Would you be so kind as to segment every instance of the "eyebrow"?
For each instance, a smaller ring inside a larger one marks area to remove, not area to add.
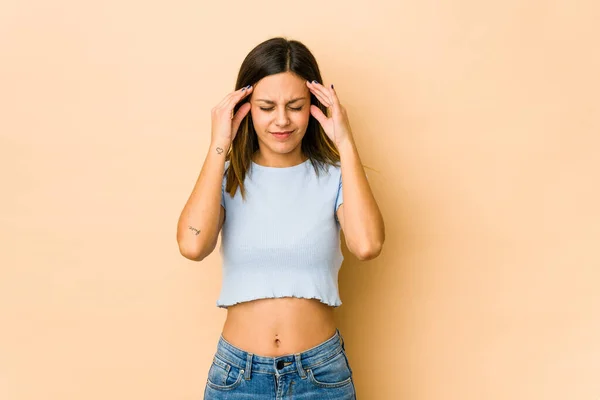
[[[289,101],[287,104],[289,104],[302,100],[306,100],[306,97],[299,97],[301,98],[296,98]],[[258,99],[255,101],[261,101],[270,104],[275,104],[275,102],[270,100],[262,99]]]

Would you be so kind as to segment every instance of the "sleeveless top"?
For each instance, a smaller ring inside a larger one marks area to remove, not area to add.
[[[320,165],[318,177],[310,159],[301,164],[285,168],[267,167],[252,163],[244,182],[246,199],[243,201],[239,187],[233,198],[225,191],[226,173],[223,178],[221,204],[225,210],[225,219],[222,227],[220,251],[222,258],[222,284],[217,306],[223,308],[242,302],[264,298],[294,297],[316,299],[335,308],[341,305],[338,287],[338,273],[343,260],[340,238],[340,226],[335,213],[343,201],[340,166]],[[230,164],[228,160],[225,164],[225,172]]]

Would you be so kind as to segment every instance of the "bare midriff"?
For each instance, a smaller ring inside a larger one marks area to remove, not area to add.
[[[241,303],[228,307],[227,316],[222,333],[223,338],[231,344],[243,350],[260,356],[275,357],[283,355],[299,353],[314,347],[332,337],[336,331],[336,325],[334,319],[334,308],[323,303],[316,299],[306,299],[290,297],[260,299]]]

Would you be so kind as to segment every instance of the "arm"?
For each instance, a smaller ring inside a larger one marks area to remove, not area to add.
[[[250,110],[250,103],[244,103],[234,115],[234,107],[241,100],[249,95],[254,90],[250,85],[237,90],[224,98],[211,112],[212,127],[211,132],[211,145],[194,188],[180,215],[177,226],[177,240],[180,252],[184,257],[196,261],[200,261],[210,254],[215,248],[218,236],[225,218],[225,211],[221,206],[221,192],[225,163],[225,158],[241,123]]]
[[[380,253],[385,237],[385,230],[382,216],[367,181],[353,138],[346,110],[341,104],[335,91],[333,84],[327,88],[315,81],[311,82],[306,81],[306,84],[313,95],[326,107],[331,111],[331,117],[327,117],[317,105],[311,105],[311,114],[318,120],[327,136],[335,143],[340,155],[342,175],[342,187],[344,199],[344,204],[338,207],[337,215],[346,240],[347,248],[362,261],[377,257]]]
[[[200,261],[210,254],[214,250],[225,216],[225,211],[221,206],[221,191],[227,145],[218,143],[212,143],[193,190],[182,211],[177,224],[177,240],[180,253],[189,260]]]
[[[353,138],[348,139],[338,145],[341,160],[342,178],[342,186],[344,202],[337,210],[337,215],[346,240],[346,244],[349,250],[361,261],[373,259],[380,254],[385,238],[384,221],[367,180]]]

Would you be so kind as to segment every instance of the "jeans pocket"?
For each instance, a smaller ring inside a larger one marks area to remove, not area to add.
[[[323,363],[307,368],[307,374],[311,383],[318,387],[325,388],[337,388],[352,384],[352,370],[351,370],[347,359],[343,350],[327,361]]]
[[[220,390],[232,390],[239,386],[243,380],[244,370],[226,361],[215,355],[211,366],[209,369],[207,379],[207,385],[213,389]]]

